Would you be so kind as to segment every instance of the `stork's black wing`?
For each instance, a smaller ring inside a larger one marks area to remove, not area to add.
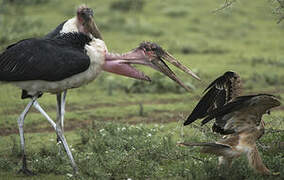
[[[198,119],[204,118],[210,111],[218,107],[221,107],[232,99],[239,95],[240,89],[240,78],[238,74],[234,72],[229,71],[219,77],[210,84],[205,90],[206,93],[201,99],[197,105],[184,123],[184,125],[187,125],[193,122]]]
[[[38,39],[34,38],[23,40],[8,47],[0,56],[0,81],[21,81],[36,80],[57,81],[62,80],[75,74],[85,71],[90,66],[90,60],[86,53],[84,48],[91,40],[89,37],[81,33],[68,33],[56,37],[52,39]]]
[[[234,100],[221,107],[217,108],[210,112],[206,118],[202,121],[202,125],[203,124],[215,118],[217,127],[218,128],[222,129],[221,135],[226,131],[235,132],[239,132],[242,130],[252,127],[258,126],[260,123],[262,115],[266,113],[270,109],[280,105],[280,101],[274,96],[269,94],[257,94],[259,95],[241,96],[238,97]],[[216,118],[220,116],[222,118]]]

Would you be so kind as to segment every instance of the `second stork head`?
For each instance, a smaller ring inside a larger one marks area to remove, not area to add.
[[[196,79],[200,80],[198,76],[195,74],[188,68],[183,65],[175,58],[161,47],[155,43],[149,42],[142,42],[138,47],[131,51],[127,53],[123,54],[118,54],[108,53],[106,54],[105,63],[102,68],[106,71],[125,76],[133,78],[142,80],[151,81],[150,77],[149,77],[142,72],[138,70],[131,65],[135,64],[144,65],[152,68],[162,73],[167,76],[174,81],[187,90],[189,89],[175,74],[164,61],[164,60],[169,62],[186,73],[190,75]]]
[[[94,14],[93,10],[85,5],[82,5],[78,7],[77,12],[77,24],[79,32],[82,32],[87,34],[89,33],[93,36],[98,39],[103,39],[101,34],[94,20]]]

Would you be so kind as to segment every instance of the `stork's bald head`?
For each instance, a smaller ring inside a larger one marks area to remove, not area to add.
[[[84,5],[80,5],[77,9],[77,17],[78,27],[79,31],[88,34],[92,34],[95,38],[102,39],[102,38],[101,34],[93,19],[94,13],[92,9],[83,4]]]
[[[82,5],[78,7],[77,12],[77,16],[79,21],[83,23],[88,23],[86,22],[92,21],[93,15],[93,11],[90,7],[89,9],[86,5]]]

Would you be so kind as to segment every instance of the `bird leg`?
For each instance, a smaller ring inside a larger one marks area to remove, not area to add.
[[[257,149],[255,145],[247,154],[247,156],[249,163],[249,164],[253,169],[254,167],[254,170],[262,174],[266,175],[270,175],[271,173],[269,169],[264,165]]]
[[[59,120],[60,122],[60,124],[61,126],[59,127],[62,127],[61,115],[62,114],[62,110],[59,109],[63,109],[59,107],[62,107],[62,100],[61,93],[58,93],[56,99],[57,97],[57,118],[56,116],[57,124]],[[57,145],[60,145],[58,146],[59,148],[59,152],[60,156],[63,156],[62,151],[62,145],[61,147],[62,142],[59,136],[57,134]],[[57,132],[57,128],[55,128],[56,133]]]
[[[35,100],[33,105],[48,121],[56,131],[57,135],[58,142],[62,143],[64,148],[67,153],[68,156],[71,161],[71,164],[76,174],[77,172],[77,168],[71,152],[69,148],[65,138],[63,134],[63,129],[64,117],[65,109],[66,95],[67,91],[64,91],[63,94],[62,98],[60,94],[57,95],[57,123],[55,123],[41,107],[37,101]],[[59,135],[60,133],[61,131],[61,135]],[[58,129],[59,128],[61,129]]]
[[[63,93],[61,104],[61,126],[63,133],[64,131],[64,119],[65,109],[66,97],[67,91],[66,89]]]
[[[31,107],[34,103],[36,101],[37,97],[33,97],[19,117],[18,120],[19,131],[21,144],[22,158],[22,163],[23,161],[22,168],[17,172],[19,173],[21,172],[27,175],[34,175],[31,171],[27,169],[26,155],[25,150],[25,141],[23,128],[24,122],[25,117],[29,111]]]
[[[61,111],[60,114],[58,108],[57,110],[57,119],[60,118],[61,127],[63,134],[64,132],[64,119],[65,109],[66,97],[67,91],[66,89],[63,93],[63,95],[62,97],[60,92],[60,94],[57,94],[57,99],[57,103],[60,103],[61,107]],[[58,138],[57,136],[57,142],[60,143],[61,143],[60,140],[59,136]],[[60,100],[60,102],[58,102],[59,98]]]
[[[52,126],[54,129],[55,131],[56,129],[56,124],[55,123],[48,115],[41,107],[37,101],[34,101],[34,102],[33,106],[45,117]]]
[[[58,136],[59,140],[62,144],[71,162],[72,167],[74,172],[74,174],[78,174],[78,169],[71,152],[64,135],[64,134],[61,124],[62,126],[63,120],[63,115],[65,115],[61,113],[65,111],[61,109],[65,106],[65,102],[64,103],[62,103],[61,93],[58,94],[57,95],[57,115],[56,130],[57,138]],[[65,97],[64,98],[63,97],[64,101],[65,101]],[[66,92],[65,95],[66,97]],[[63,107],[61,106],[64,105]]]

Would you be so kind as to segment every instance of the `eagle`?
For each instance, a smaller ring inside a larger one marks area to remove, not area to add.
[[[263,122],[262,117],[266,113],[270,114],[270,109],[281,105],[280,101],[274,95],[266,94],[261,94],[241,96],[241,83],[240,76],[235,72],[229,71],[226,72],[211,83],[204,91],[205,95],[201,99],[187,119],[184,123],[185,126],[190,124],[198,119],[203,119],[201,123],[203,125],[214,119],[215,121],[212,127],[213,131],[222,135],[224,135],[224,137],[218,141],[213,143],[179,143],[179,145],[186,146],[202,146],[201,152],[217,155],[219,160],[219,165],[225,165],[226,167],[230,167],[233,159],[239,157],[244,154],[246,155],[250,166],[258,173],[266,175],[277,175],[280,173],[272,173],[263,163],[257,148],[256,141],[261,138],[265,131],[264,127],[265,123]]]

